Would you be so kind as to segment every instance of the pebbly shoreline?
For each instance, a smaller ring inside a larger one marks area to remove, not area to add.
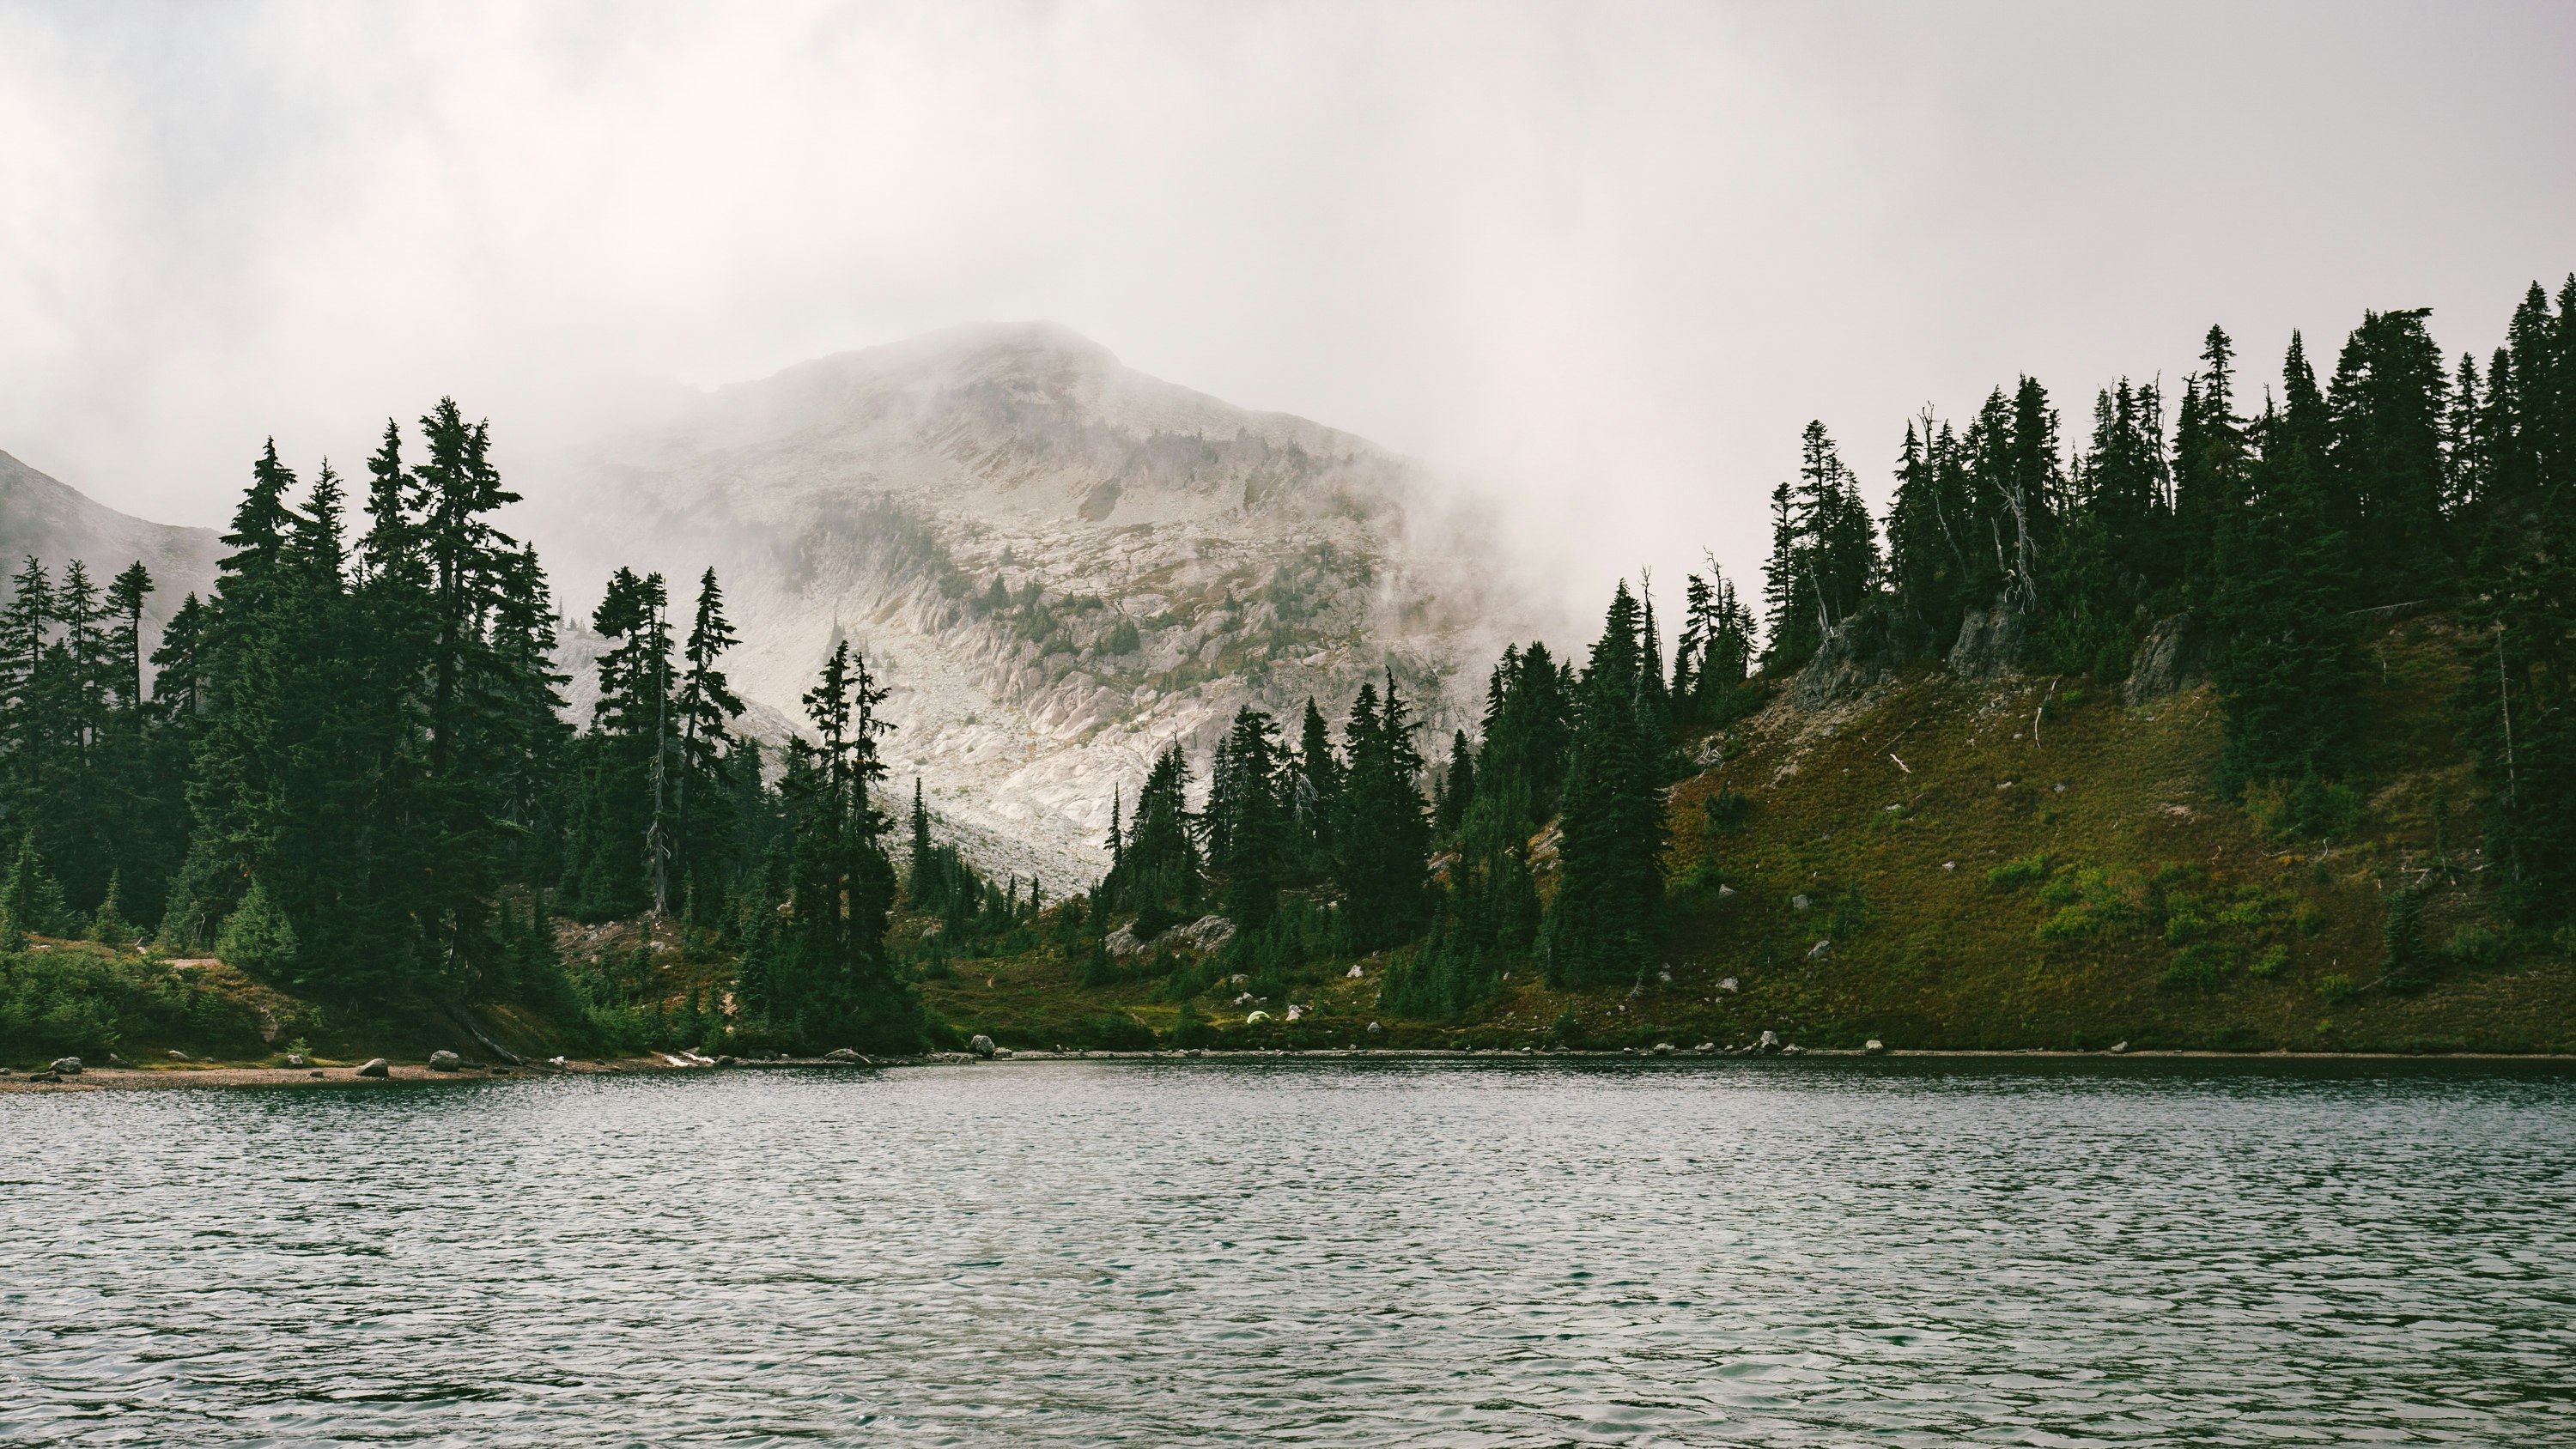
[[[1431,1061],[1631,1063],[1834,1060],[1865,1058],[2008,1061],[2201,1060],[2247,1063],[2290,1061],[2480,1061],[2576,1064],[2576,1054],[2299,1052],[2234,1053],[2196,1050],[2067,1051],[2059,1049],[1915,1050],[1803,1048],[1764,1053],[1697,1048],[1592,1050],[1385,1048],[1015,1051],[986,1056],[967,1052],[875,1057],[687,1060],[663,1055],[514,1065],[464,1062],[438,1068],[425,1063],[382,1063],[380,1071],[366,1072],[364,1063],[318,1062],[302,1067],[196,1063],[148,1066],[89,1066],[67,1073],[11,1071],[0,1075],[0,1095],[200,1088],[342,1088],[634,1075],[680,1076],[787,1070],[866,1074],[882,1069],[943,1066],[1005,1067],[1068,1062],[1150,1064],[1290,1062],[1316,1064]]]

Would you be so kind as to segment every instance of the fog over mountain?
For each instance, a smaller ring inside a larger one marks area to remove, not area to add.
[[[1101,347],[1059,326],[1032,324],[965,328],[821,359],[681,403],[654,426],[522,479],[528,525],[565,593],[578,600],[619,564],[666,573],[682,619],[703,568],[716,568],[745,641],[728,662],[760,733],[779,736],[836,638],[858,643],[891,690],[889,760],[900,789],[919,775],[935,807],[995,866],[1067,880],[1097,872],[1114,790],[1134,791],[1154,753],[1177,740],[1198,760],[1247,702],[1293,722],[1310,695],[1337,725],[1360,681],[1392,671],[1437,727],[1464,720],[1503,641],[1555,623],[1528,605],[1482,517],[1453,508],[1419,467],[1354,436],[1296,417],[1245,410],[1127,368]],[[578,665],[596,645],[568,629],[567,653]]]
[[[666,574],[679,633],[705,568],[716,569],[743,642],[724,662],[748,708],[743,728],[775,744],[804,726],[800,700],[835,641],[850,638],[888,688],[890,788],[907,794],[915,777],[950,830],[987,866],[1074,884],[1099,872],[1113,793],[1132,793],[1155,753],[1176,742],[1199,764],[1241,705],[1266,707],[1290,729],[1310,696],[1337,726],[1361,681],[1393,674],[1426,723],[1426,752],[1473,716],[1490,660],[1512,638],[1563,637],[1569,623],[1532,598],[1486,516],[1460,505],[1417,465],[1355,436],[1285,414],[1249,411],[1138,372],[1067,328],[1038,323],[964,328],[811,361],[762,380],[646,402],[656,421],[551,452],[505,476],[527,498],[514,520],[539,546],[560,604],[569,716],[587,723],[602,643],[585,618],[606,574],[620,566]],[[153,571],[155,625],[189,592],[210,592],[222,548],[214,531],[131,519],[0,452],[0,550],[59,566],[79,557],[101,582],[138,557]]]
[[[146,639],[151,640],[188,593],[209,591],[222,550],[214,530],[149,522],[106,507],[73,487],[32,468],[5,451],[0,451],[0,571],[14,574],[32,556],[57,580],[66,564],[78,559],[101,587],[119,571],[140,560],[152,574],[156,588],[145,604]]]

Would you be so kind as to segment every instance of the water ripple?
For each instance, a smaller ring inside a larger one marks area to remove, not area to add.
[[[587,1079],[334,1092],[92,1093],[0,1101],[0,1445],[725,1445],[1280,1442],[1304,1445],[2576,1443],[2576,1078],[2555,1070],[2410,1065],[1879,1063],[1019,1065],[848,1075]]]

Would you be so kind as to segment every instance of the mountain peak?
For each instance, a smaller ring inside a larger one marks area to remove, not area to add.
[[[1362,680],[1392,666],[1435,725],[1473,708],[1468,677],[1520,623],[1516,593],[1453,520],[1421,517],[1427,491],[1416,466],[1360,438],[1292,415],[1251,411],[1134,370],[1097,343],[1055,323],[961,327],[816,360],[708,395],[704,406],[619,446],[555,495],[575,594],[614,564],[648,567],[680,579],[717,567],[747,643],[734,669],[740,691],[790,717],[831,639],[846,631],[892,688],[890,764],[923,778],[932,802],[993,867],[1063,880],[1095,874],[1112,790],[1133,787],[1157,751],[1177,742],[1199,757],[1244,704],[1292,718],[1310,695],[1337,716]]]

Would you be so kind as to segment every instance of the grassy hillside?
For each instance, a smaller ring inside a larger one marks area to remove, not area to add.
[[[2355,761],[2351,827],[2332,840],[2275,838],[2209,789],[2222,735],[2216,702],[2205,687],[2137,709],[2084,682],[2038,678],[1979,685],[1927,670],[1831,710],[1802,714],[1778,706],[1695,751],[1708,766],[1672,792],[1671,925],[1663,971],[1623,992],[1560,994],[1516,970],[1487,1009],[1460,1023],[1401,1022],[1374,1008],[1381,958],[1289,972],[1284,998],[1236,1004],[1251,984],[1218,986],[1198,999],[1212,1027],[1243,1043],[1517,1043],[1569,1036],[1600,1043],[1735,1041],[1769,1029],[1815,1045],[2094,1049],[2112,1045],[2233,1050],[2576,1050],[2576,966],[2566,941],[2518,940],[2484,913],[2467,759],[2453,745],[2443,703],[2457,681],[2454,635],[2441,620],[2414,620],[2370,639],[2369,756]],[[1028,950],[955,965],[923,991],[946,1020],[1014,1046],[1104,1041],[1132,1023],[1168,1035],[1180,1022],[1163,977],[1179,960],[1130,964],[1127,979],[1084,989],[1054,951]],[[2422,884],[2435,966],[2421,987],[2382,980],[2387,897],[2404,883]],[[2448,870],[2437,868],[2436,804],[2444,804]],[[1294,1025],[1277,1020],[1289,1000],[1310,1010]]]

